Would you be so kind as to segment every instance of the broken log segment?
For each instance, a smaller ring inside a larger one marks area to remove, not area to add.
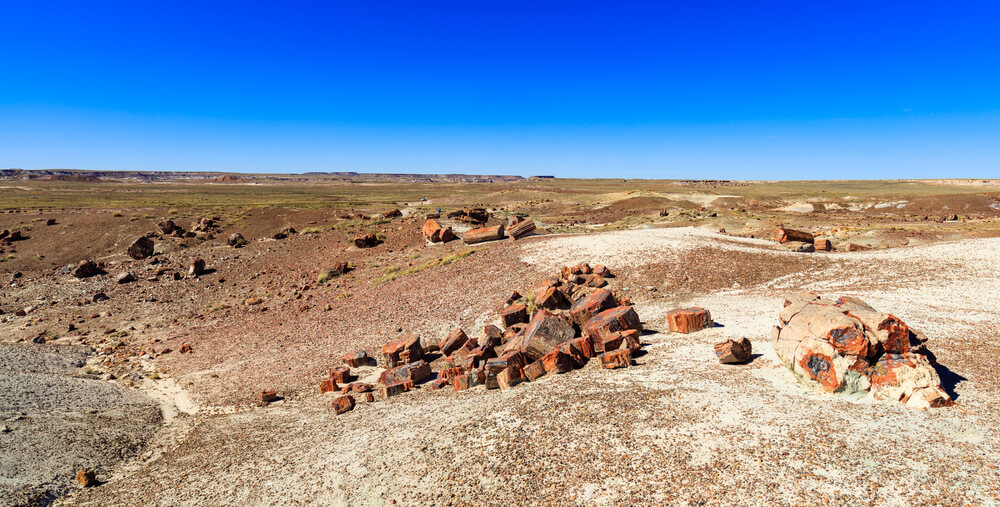
[[[784,228],[779,228],[774,231],[774,239],[780,243],[784,243],[790,241],[794,241],[808,243],[813,243],[814,239],[814,235],[807,232]]]
[[[509,226],[507,230],[508,235],[514,240],[516,240],[528,235],[535,230],[536,226],[533,220],[528,219]]]
[[[462,240],[467,244],[471,244],[502,239],[504,238],[504,225],[496,225],[498,226],[486,227],[469,230],[463,235]]]

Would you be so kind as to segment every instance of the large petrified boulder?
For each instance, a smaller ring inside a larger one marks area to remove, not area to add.
[[[880,312],[856,298],[844,297],[834,301],[809,293],[795,295],[786,299],[784,308],[779,315],[781,325],[774,328],[772,339],[775,351],[784,363],[802,382],[820,391],[901,401],[911,407],[924,408],[951,405],[951,400],[942,388],[934,365],[934,360],[924,346],[925,338],[894,315]]]

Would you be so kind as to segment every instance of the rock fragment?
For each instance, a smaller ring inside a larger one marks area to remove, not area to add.
[[[154,251],[154,243],[149,237],[142,236],[134,241],[127,249],[127,254],[134,259],[139,260],[147,258],[153,255]]]

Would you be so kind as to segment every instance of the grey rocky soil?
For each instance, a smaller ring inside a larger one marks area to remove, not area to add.
[[[45,504],[79,486],[74,481],[76,470],[96,470],[99,481],[122,461],[136,455],[161,426],[162,418],[158,405],[139,392],[88,377],[83,369],[89,352],[89,347],[0,343],[0,435],[0,505]]]

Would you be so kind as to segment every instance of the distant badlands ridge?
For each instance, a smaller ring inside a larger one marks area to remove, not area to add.
[[[552,176],[533,176],[529,178],[509,175],[423,174],[360,173],[356,172],[309,172],[301,174],[263,174],[181,171],[112,171],[61,169],[40,169],[36,170],[14,169],[0,169],[0,179],[21,180],[78,181],[85,182],[108,181],[137,181],[142,182],[181,181],[223,183],[238,183],[294,181],[346,181],[369,182],[417,182],[490,183],[523,181],[529,179],[552,179]]]
[[[0,180],[76,181],[81,182],[172,182],[215,183],[294,182],[319,181],[337,182],[408,183],[499,183],[538,180],[553,180],[555,176],[539,175],[526,177],[515,175],[424,174],[333,172],[307,172],[299,174],[274,174],[185,171],[111,171],[68,169],[12,169],[0,169]],[[747,185],[757,183],[772,183],[778,180],[666,179],[662,180],[684,186]],[[971,179],[911,179],[898,181],[927,182],[949,185],[980,186],[1000,186],[1000,179]]]

